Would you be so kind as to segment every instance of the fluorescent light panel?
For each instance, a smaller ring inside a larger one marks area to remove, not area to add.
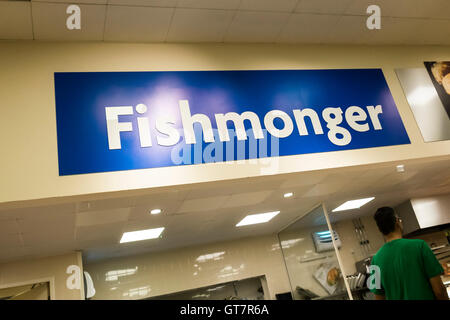
[[[363,206],[374,199],[374,197],[368,197],[370,198],[366,198],[353,200],[348,201],[336,208],[332,210],[332,212],[350,210],[359,208]]]
[[[152,209],[150,213],[153,214],[157,214],[161,213],[161,209],[153,209],[153,211]]]
[[[122,236],[120,243],[124,243],[138,241],[158,238],[164,230],[164,226],[160,228],[149,229],[130,232],[125,232]]]
[[[256,214],[248,215],[243,219],[236,225],[237,227],[242,226],[255,224],[264,223],[269,221],[278,214],[281,212],[279,211],[273,211],[275,212],[271,212]]]
[[[293,196],[293,193],[291,192],[287,193],[285,193],[284,196],[284,198],[288,198]]]

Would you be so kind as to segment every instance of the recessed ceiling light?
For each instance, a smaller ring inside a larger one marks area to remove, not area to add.
[[[237,227],[242,226],[254,224],[264,223],[269,221],[278,214],[281,212],[279,211],[273,211],[275,212],[271,212],[256,214],[248,215],[243,219],[236,225]]]
[[[123,233],[120,243],[122,243],[138,241],[157,238],[160,236],[164,229],[164,227],[160,227],[162,228],[158,228],[127,232]]]
[[[352,200],[346,202],[333,210],[332,211],[332,212],[348,210],[360,208],[361,207],[374,199],[374,197],[371,197],[367,198]]]
[[[284,198],[288,198],[293,196],[293,193],[291,192],[286,193],[284,194]]]
[[[153,214],[157,214],[161,213],[161,209],[153,209],[153,211],[152,209],[150,213]]]

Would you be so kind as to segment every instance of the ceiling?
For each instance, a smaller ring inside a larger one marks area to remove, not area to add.
[[[31,207],[26,203],[7,209],[3,206],[0,212],[0,263],[27,258],[50,256],[79,250],[83,252],[85,263],[107,258],[157,251],[278,232],[322,202],[331,210],[347,200],[376,196],[375,200],[360,209],[330,214],[332,221],[336,221],[374,213],[376,207],[388,205],[394,206],[410,198],[450,193],[450,156],[444,158],[402,162],[405,166],[405,173],[396,172],[396,163],[353,167],[234,180],[140,190],[139,194],[128,191],[93,197],[89,200],[69,198],[60,200],[56,203]],[[153,228],[165,227],[162,237],[158,239],[119,244],[123,232]],[[248,214],[275,211],[282,211],[268,223],[241,227],[234,226]],[[159,208],[164,211],[158,215],[150,215],[149,210]],[[288,198],[282,197],[285,192],[293,192],[295,196]]]
[[[0,0],[0,39],[19,39],[57,41],[165,42],[260,43],[368,44],[401,44],[450,45],[450,0],[444,0],[72,0],[34,0],[28,1]],[[81,30],[67,30],[66,25],[67,14],[66,9],[69,3],[78,3],[81,9]],[[382,11],[381,30],[370,30],[366,29],[367,7],[374,4],[379,5]]]

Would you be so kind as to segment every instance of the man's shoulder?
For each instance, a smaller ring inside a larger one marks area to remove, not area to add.
[[[395,249],[400,250],[421,250],[426,243],[424,240],[418,239],[407,239],[403,238],[398,240],[394,244],[397,248]]]
[[[377,252],[372,259],[376,261],[378,259],[382,258],[385,254],[389,254],[389,252],[394,252],[400,250],[400,248],[420,248],[424,245],[425,241],[420,239],[406,239],[402,238],[402,239],[395,240],[395,242],[389,242],[384,244]]]
[[[427,243],[424,240],[420,239],[401,239],[401,240],[404,245],[408,245],[420,247]]]

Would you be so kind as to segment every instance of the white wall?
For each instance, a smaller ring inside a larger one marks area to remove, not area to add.
[[[193,289],[227,282],[265,275],[270,298],[275,300],[275,294],[290,291],[289,283],[278,240],[277,235],[267,235],[269,236],[249,238],[185,248],[162,252],[105,260],[97,263],[85,265],[85,269],[92,276],[96,291],[95,299],[139,299]],[[124,274],[116,279],[113,275]]]
[[[128,190],[254,176],[265,174],[283,173],[437,156],[448,156],[450,152],[450,141],[424,143],[396,76],[393,68],[410,67],[423,67],[423,61],[450,60],[450,47],[426,46],[411,47],[405,46],[389,47],[261,45],[182,44],[72,43],[15,42],[0,42],[0,130],[2,155],[0,159],[0,205],[5,206],[7,202]],[[408,145],[283,157],[270,159],[271,170],[267,170],[267,164],[244,164],[238,165],[218,164],[185,166],[58,177],[58,167],[53,73],[67,71],[213,70],[254,69],[378,68],[382,68],[412,143]]]
[[[77,300],[84,299],[84,287],[82,281],[80,289],[69,289],[66,284],[67,279],[70,275],[66,273],[67,267],[71,265],[79,266],[82,275],[83,269],[81,253],[79,252],[39,259],[24,260],[8,263],[0,264],[0,288],[14,287],[41,282],[50,282],[50,295],[52,300]]]
[[[355,232],[354,225],[350,219],[337,222],[333,225],[333,229],[340,235],[342,244],[340,251],[343,265],[346,273],[350,275],[356,272],[355,262],[360,261],[368,256],[362,250]],[[366,237],[370,243],[370,248],[368,248],[369,254],[375,254],[385,242],[383,236],[380,232],[373,217],[370,215],[361,218],[366,233]]]

